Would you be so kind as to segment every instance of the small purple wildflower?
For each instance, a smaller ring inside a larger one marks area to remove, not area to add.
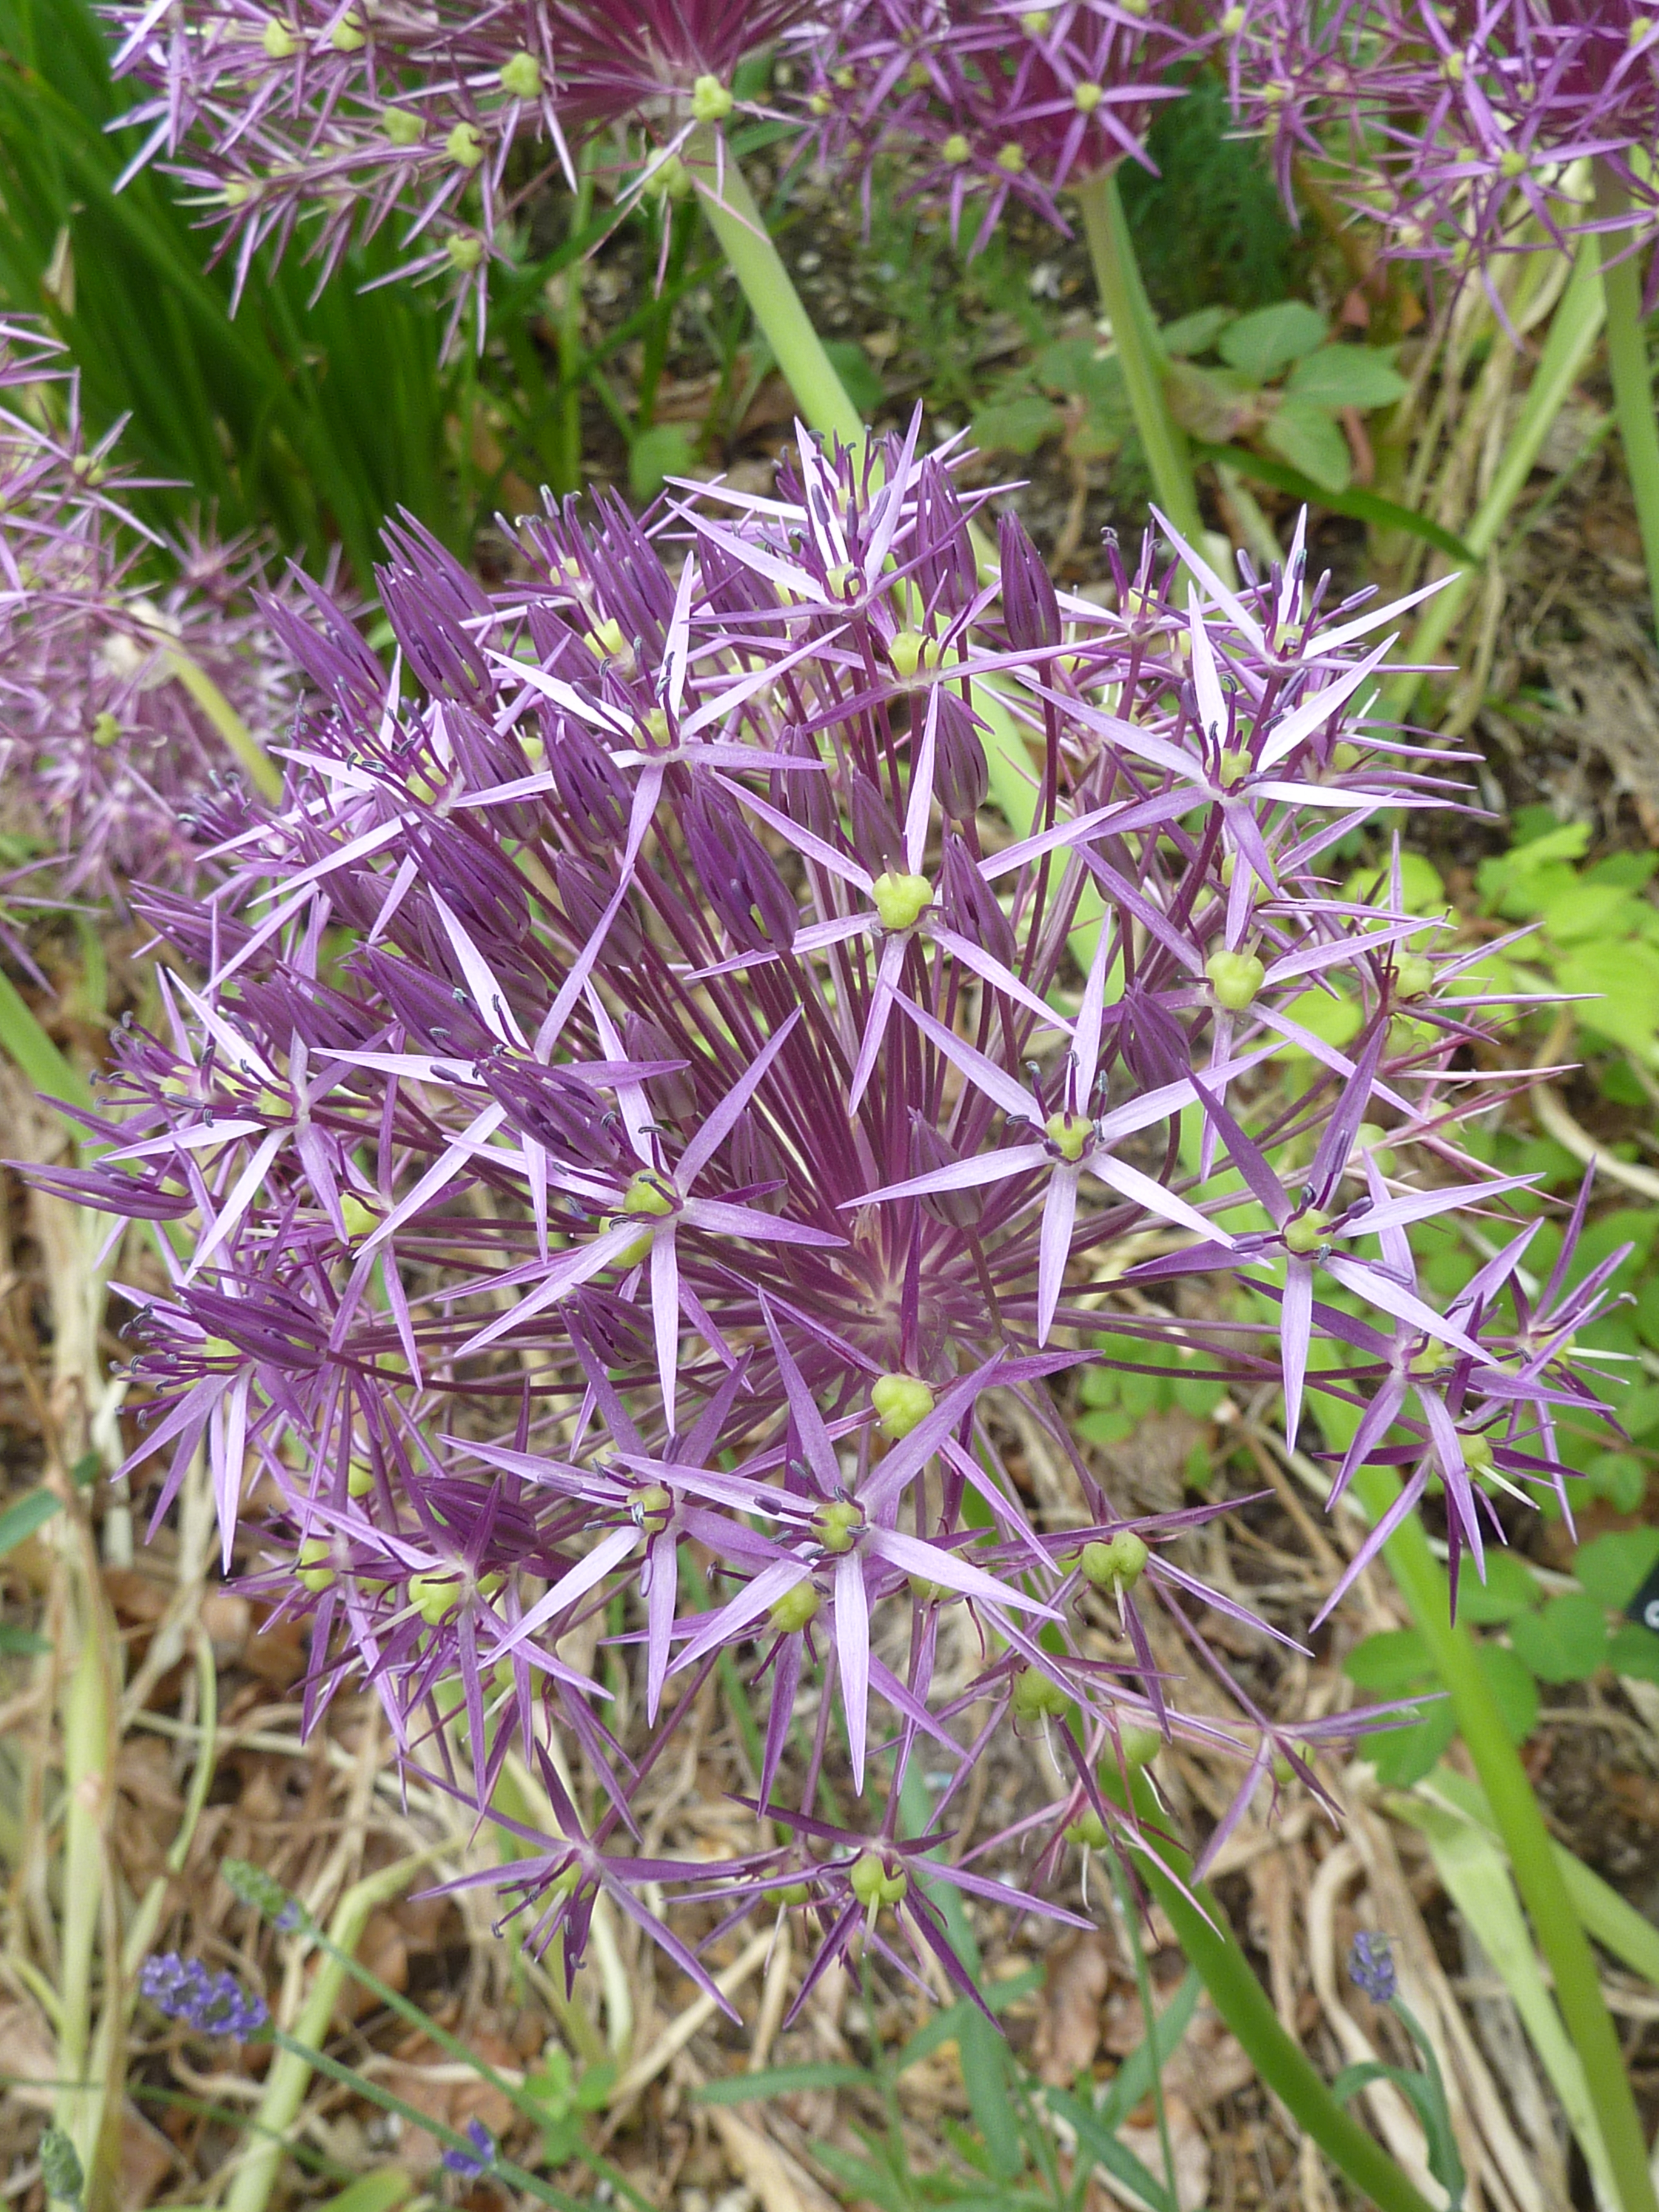
[[[1449,1304],[1417,1278],[1406,1231],[1418,1219],[1497,1215],[1514,1186],[1459,1150],[1458,1119],[1504,1087],[1476,1060],[1480,1003],[1384,863],[1373,904],[1332,892],[1329,854],[1382,811],[1455,804],[1449,761],[1360,719],[1405,607],[1328,603],[1297,539],[1283,569],[1231,590],[1193,551],[1115,564],[1115,609],[1058,594],[1017,521],[1002,522],[1000,590],[980,585],[952,452],[919,456],[914,430],[865,460],[812,444],[769,500],[715,485],[647,526],[615,504],[523,520],[514,584],[489,593],[413,527],[392,532],[380,592],[401,653],[393,678],[325,600],[271,618],[309,682],[284,808],[235,826],[207,899],[148,898],[182,966],[161,971],[158,1031],[124,1036],[94,1168],[38,1179],[112,1212],[185,1224],[170,1285],[136,1322],[158,1516],[205,1449],[225,1547],[257,1546],[250,1587],[309,1625],[306,1725],[349,1683],[373,1687],[405,1762],[477,1809],[516,1746],[546,1793],[510,1867],[480,1875],[574,1974],[602,1895],[708,1992],[713,1977],[647,1894],[694,1897],[734,1917],[805,1897],[826,1956],[864,1942],[923,1977],[945,1941],[927,1885],[995,1883],[981,1858],[1030,1845],[1035,1880],[997,1894],[1026,1911],[1069,1842],[1121,1820],[1096,1785],[1103,1762],[1146,1735],[1222,1749],[1241,1771],[1216,1849],[1268,1780],[1378,1717],[1276,1726],[1203,1631],[1206,1610],[1258,1628],[1239,1601],[1194,1578],[1179,1540],[1223,1508],[1133,1515],[1072,1431],[1067,1378],[1091,1364],[1182,1370],[1255,1401],[1282,1390],[1291,1424],[1358,1404],[1363,1433],[1340,1468],[1407,1454],[1408,1498],[1443,1477],[1454,1561],[1498,1531],[1485,1481],[1561,1484],[1552,1409],[1586,1400],[1567,1354],[1606,1279],[1522,1296],[1519,1235]],[[723,1654],[744,1666],[763,1719],[758,1804],[787,1842],[713,1864],[647,1856],[637,1808]],[[1006,1729],[1047,1735],[1066,1780],[1056,1801],[924,1873],[987,1747]],[[991,681],[1028,747],[1030,832],[988,813],[981,708]],[[1036,1521],[1003,1449],[1014,1410],[1075,1487],[1072,1528]],[[916,1756],[943,1773],[927,1839],[896,1835],[896,1786]],[[1151,1608],[1221,1696],[1194,1711],[1147,1632]],[[1340,992],[1358,1026],[1345,1047],[1322,1036],[1317,1000]],[[842,1828],[813,1825],[827,1768],[852,1812]],[[605,1670],[571,1656],[618,1608]],[[254,1482],[277,1503],[252,1537],[240,1526]]]
[[[1350,1979],[1377,2004],[1387,2004],[1394,1999],[1397,1990],[1397,1971],[1389,1936],[1363,1929],[1355,1935],[1351,1948],[1348,1965]]]
[[[465,2132],[474,2147],[474,2155],[453,2147],[444,2149],[441,2164],[446,2171],[465,2179],[475,2179],[483,2174],[493,2164],[496,2153],[495,2139],[480,2118],[474,2117],[468,2123]]]
[[[182,2021],[201,2033],[226,2036],[240,2043],[258,2033],[269,2022],[268,2008],[261,1997],[245,1990],[231,1972],[211,1973],[199,1959],[186,1960],[176,1954],[153,1954],[139,1970],[138,1993],[167,2017]]]

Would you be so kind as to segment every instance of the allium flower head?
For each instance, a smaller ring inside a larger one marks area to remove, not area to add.
[[[286,810],[242,833],[208,902],[149,902],[199,986],[164,978],[161,1033],[125,1038],[96,1168],[44,1179],[101,1207],[183,1225],[173,1284],[137,1320],[150,1425],[134,1465],[162,1456],[161,1511],[199,1446],[209,1451],[228,1561],[252,1481],[278,1502],[254,1543],[252,1588],[310,1622],[307,1720],[349,1680],[374,1687],[405,1758],[480,1807],[515,1741],[546,1788],[551,1824],[520,1823],[506,1890],[535,1948],[562,1934],[571,1973],[602,1895],[711,1990],[702,1961],[641,1894],[654,1887],[744,1913],[804,1903],[826,1957],[858,1942],[910,1973],[950,1949],[930,1886],[943,1881],[1027,1911],[1066,1850],[1124,1821],[1097,1778],[1132,1744],[1186,1735],[1237,1757],[1241,1784],[1215,1849],[1285,1755],[1369,1723],[1268,1723],[1202,1632],[1203,1608],[1249,1623],[1240,1602],[1194,1580],[1181,1540],[1223,1507],[1139,1515],[1072,1437],[1064,1397],[1079,1365],[1179,1360],[1197,1378],[1376,1410],[1366,1449],[1444,1478],[1454,1550],[1496,1532],[1481,1470],[1522,1485],[1557,1480],[1548,1408],[1581,1389],[1562,1355],[1600,1286],[1517,1309],[1513,1246],[1448,1310],[1416,1279],[1407,1224],[1500,1206],[1508,1185],[1458,1152],[1455,1124],[1486,1079],[1448,1064],[1478,1035],[1478,999],[1384,866],[1370,904],[1332,892],[1327,856],[1379,810],[1449,804],[1446,764],[1358,720],[1401,610],[1324,601],[1297,544],[1283,573],[1234,592],[1183,549],[1183,574],[1118,564],[1116,612],[1058,595],[1017,521],[1002,521],[1000,589],[980,585],[951,453],[919,457],[913,432],[859,460],[802,446],[770,500],[717,488],[647,529],[617,506],[552,507],[519,527],[520,583],[489,595],[416,530],[398,534],[380,586],[405,678],[388,677],[343,619],[282,620],[313,686]],[[635,1803],[721,1655],[738,1655],[765,1713],[757,1802],[787,1840],[721,1863],[647,1856]],[[1070,1781],[1054,1804],[935,1866],[976,1759],[1006,1729],[1047,1735]],[[1030,829],[988,813],[982,710],[992,684],[1029,744]],[[1036,1425],[1075,1488],[1070,1527],[1035,1513],[1003,1453],[1007,1408]],[[1153,1609],[1229,1703],[1197,1716],[1148,1639]],[[896,1782],[918,1753],[943,1776],[927,1838],[898,1835]],[[605,1620],[631,1687],[621,1700],[574,1661],[574,1631]],[[1340,990],[1358,1031],[1339,1047],[1308,1004]],[[817,1822],[817,1780],[832,1765],[848,1824]],[[580,1794],[545,1748],[548,1729],[595,1781]],[[1029,1882],[981,1862],[1030,1843]]]
[[[27,325],[0,329],[0,386],[33,387],[25,405],[0,410],[0,822],[35,848],[40,860],[21,877],[23,899],[119,893],[136,873],[158,883],[186,881],[196,864],[195,817],[237,766],[202,697],[204,681],[261,740],[278,734],[291,708],[292,682],[255,601],[263,571],[249,544],[194,538],[167,547],[134,520],[123,500],[141,481],[120,471],[112,455],[119,428],[95,443],[84,434],[76,378],[61,372],[53,349]]]
[[[806,99],[821,158],[834,167],[861,169],[867,201],[873,159],[896,149],[926,165],[906,194],[921,191],[946,205],[954,233],[970,199],[983,209],[975,248],[984,244],[1011,194],[1064,229],[1058,197],[1066,185],[1134,158],[1146,163],[1145,138],[1155,103],[1181,91],[1168,77],[1171,64],[1201,50],[1184,10],[1167,0],[1083,0],[1035,9],[1012,0],[845,0],[829,36],[815,28],[806,46],[811,82]]]
[[[803,17],[806,0],[515,0],[485,9],[449,0],[424,7],[341,0],[284,0],[274,11],[253,0],[184,0],[161,13],[145,4],[110,10],[125,33],[117,65],[157,88],[128,118],[148,131],[141,161],[163,151],[222,227],[222,249],[234,249],[239,287],[259,247],[285,248],[302,216],[316,217],[306,249],[326,276],[355,239],[374,234],[397,208],[407,217],[408,273],[458,279],[458,309],[471,294],[481,316],[489,258],[507,247],[502,228],[532,191],[560,169],[574,185],[574,150],[596,134],[621,125],[644,139],[646,167],[666,178],[690,137],[720,131],[733,112],[758,112],[732,91],[738,66]]]
[[[1636,0],[1458,0],[1448,8],[1421,0],[1348,0],[1316,10],[1297,0],[1251,0],[1232,43],[1231,65],[1237,106],[1267,134],[1287,198],[1298,150],[1346,168],[1355,204],[1383,223],[1389,253],[1466,270],[1484,264],[1492,254],[1612,224],[1639,247],[1659,232],[1659,187],[1650,155],[1659,137],[1659,21]],[[1613,174],[1627,204],[1618,216],[1592,214],[1585,165],[1594,159]]]
[[[199,1959],[186,1960],[177,1954],[159,1954],[147,1959],[138,1972],[138,1994],[167,2017],[183,2021],[199,2033],[226,2036],[237,2042],[246,2041],[266,2026],[270,2014],[263,1999],[244,1989],[231,1972],[211,1973]]]

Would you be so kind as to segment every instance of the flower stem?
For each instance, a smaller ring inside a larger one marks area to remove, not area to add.
[[[401,1860],[357,1883],[340,1899],[329,1929],[331,1948],[320,1960],[292,2037],[278,2033],[281,2053],[268,2074],[256,2118],[254,2138],[233,2176],[225,2202],[227,2212],[265,2212],[293,2128],[316,2068],[330,2070],[314,2047],[324,2042],[347,1975],[340,1956],[353,1954],[373,1911],[398,1897],[418,1869],[432,1858],[440,1847],[436,1846]]]
[[[861,452],[866,435],[864,422],[845,391],[770,237],[748,185],[728,149],[722,148],[711,126],[703,125],[684,145],[680,156],[701,197],[704,211],[808,427]]]
[[[1134,420],[1160,504],[1174,526],[1194,545],[1202,545],[1204,535],[1186,437],[1170,411],[1165,392],[1165,363],[1133,247],[1114,172],[1091,176],[1076,188],[1100,301],[1109,319]]]
[[[1197,1970],[1222,2019],[1245,2051],[1264,2084],[1281,2100],[1295,2120],[1378,2212],[1431,2212],[1428,2202],[1386,2151],[1336,2101],[1302,2050],[1286,2033],[1231,1928],[1224,1910],[1206,1887],[1193,1881],[1188,1856],[1164,1839],[1165,1817],[1144,1776],[1135,1777],[1133,1801],[1144,1832],[1159,1837],[1158,1847],[1127,1845],[1138,1873],[1168,1917],[1188,1963]],[[1127,1803],[1123,1779],[1107,1761],[1099,1785],[1120,1807]]]
[[[1656,636],[1659,638],[1659,427],[1644,337],[1639,257],[1629,251],[1614,259],[1627,240],[1616,230],[1599,233],[1599,251],[1607,322],[1607,352],[1618,424],[1635,503],[1654,612]],[[1595,209],[1598,218],[1614,221],[1628,214],[1627,190],[1607,162],[1595,162]]]
[[[1492,550],[1595,340],[1603,316],[1603,293],[1596,240],[1589,236],[1579,246],[1571,277],[1552,319],[1549,331],[1520,412],[1490,489],[1463,536],[1466,544],[1483,561]],[[1477,575],[1467,568],[1458,573],[1424,608],[1404,656],[1412,662],[1433,662],[1459,621]],[[1385,690],[1383,712],[1389,719],[1403,720],[1410,714],[1426,675],[1414,668],[1395,676]]]
[[[1468,1627],[1451,1621],[1447,1582],[1418,1520],[1407,1517],[1385,1546],[1389,1565],[1428,1646],[1476,1771],[1540,1949],[1553,1974],[1557,2006],[1583,2064],[1617,2190],[1620,2212],[1659,2212],[1642,2129],[1614,2026],[1603,1998],[1595,1960],[1536,1797],[1494,1698]],[[1371,1466],[1353,1476],[1353,1488],[1372,1520],[1381,1519],[1399,1496],[1399,1483],[1388,1469]]]
[[[273,802],[282,798],[282,775],[220,688],[198,663],[169,641],[162,653],[169,673],[177,679],[209,720],[223,743],[240,765],[262,798]]]
[[[583,258],[578,254],[565,269],[557,321],[557,348],[561,389],[558,408],[557,435],[562,491],[580,490],[581,485],[582,434],[581,429],[582,290]],[[569,225],[570,239],[580,238],[592,222],[593,192],[592,156],[586,147],[578,157],[578,189]]]

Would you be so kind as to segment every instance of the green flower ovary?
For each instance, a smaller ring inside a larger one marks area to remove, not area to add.
[[[1109,1840],[1108,1832],[1099,1815],[1091,1806],[1085,1806],[1080,1816],[1064,1829],[1065,1841],[1083,1848],[1098,1850],[1105,1847]]]
[[[1243,1012],[1253,1003],[1265,981],[1266,967],[1260,958],[1247,953],[1221,951],[1212,955],[1206,962],[1205,971],[1217,1004],[1229,1012]]]
[[[884,872],[872,884],[872,898],[884,929],[896,932],[911,929],[933,901],[933,887],[924,876]]]
[[[915,629],[906,629],[896,633],[887,647],[889,660],[897,674],[906,681],[939,665],[940,649],[936,641]]]
[[[672,1493],[662,1485],[650,1485],[635,1492],[630,1501],[630,1514],[639,1526],[653,1534],[659,1533],[672,1516],[675,1502]]]
[[[1415,999],[1425,995],[1431,988],[1434,979],[1434,971],[1431,963],[1419,956],[1407,955],[1398,960],[1395,971],[1395,994],[1401,999]]]
[[[301,1546],[296,1564],[296,1578],[303,1588],[313,1594],[320,1595],[332,1586],[337,1578],[332,1564],[332,1546],[327,1537],[315,1536],[306,1539]]]
[[[879,1376],[871,1389],[872,1405],[878,1414],[882,1434],[890,1440],[897,1442],[912,1432],[933,1412],[935,1403],[934,1393],[923,1380],[896,1371]]]
[[[732,112],[734,103],[732,93],[713,74],[704,74],[696,80],[692,88],[690,103],[692,114],[698,123],[709,124],[722,120]]]
[[[874,1911],[884,1905],[896,1906],[908,1893],[908,1877],[902,1868],[890,1874],[880,1853],[866,1850],[854,1861],[849,1873],[849,1884],[856,1899],[866,1910]]]
[[[291,58],[297,50],[297,43],[289,27],[278,18],[271,17],[264,24],[262,33],[262,45],[266,56],[274,62]]]
[[[477,127],[469,122],[463,121],[455,125],[446,138],[445,148],[449,158],[463,169],[473,169],[481,165],[484,157],[483,143]]]
[[[1285,1244],[1291,1253],[1304,1256],[1315,1252],[1327,1241],[1330,1217],[1317,1208],[1310,1208],[1287,1223],[1282,1233]]]
[[[781,1634],[798,1633],[805,1630],[816,1617],[821,1608],[822,1598],[811,1582],[803,1580],[787,1591],[770,1607],[769,1617],[773,1626]]]
[[[511,57],[500,70],[500,80],[503,91],[514,99],[531,100],[538,97],[542,89],[542,76],[539,63],[536,57],[526,51],[520,50]]]
[[[1029,1722],[1065,1714],[1071,1701],[1066,1691],[1035,1668],[1026,1668],[1014,1677],[1012,1704],[1017,1719]]]
[[[1087,1116],[1066,1110],[1050,1115],[1044,1125],[1045,1135],[1067,1163],[1077,1164],[1088,1148],[1093,1134],[1093,1124]]]
[[[1093,1540],[1084,1546],[1076,1564],[1085,1580],[1099,1589],[1132,1589],[1144,1571],[1151,1554],[1147,1545],[1133,1530],[1121,1530],[1106,1541]]]
[[[823,1550],[842,1556],[852,1550],[864,1518],[862,1508],[852,1500],[833,1500],[819,1509],[814,1518],[814,1527]]]
[[[623,1198],[622,1213],[632,1216],[665,1217],[674,1212],[674,1200],[653,1171],[642,1170],[632,1176]]]

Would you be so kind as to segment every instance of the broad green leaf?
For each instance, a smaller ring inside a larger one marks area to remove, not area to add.
[[[1343,1673],[1360,1687],[1387,1696],[1402,1694],[1432,1672],[1432,1663],[1425,1638],[1418,1630],[1409,1628],[1376,1632],[1351,1649],[1343,1663]]]
[[[1115,356],[1102,351],[1093,337],[1081,336],[1054,341],[1037,352],[1031,368],[1035,381],[1044,389],[1103,404],[1125,398],[1121,365]]]
[[[1353,408],[1365,412],[1389,404],[1401,398],[1408,388],[1405,379],[1379,352],[1364,345],[1338,343],[1324,345],[1296,363],[1285,384],[1289,396],[1329,410]]]
[[[1462,1619],[1481,1624],[1505,1621],[1536,1605],[1540,1595],[1538,1583],[1522,1561],[1511,1551],[1489,1547],[1485,1557],[1486,1576],[1484,1583],[1468,1568],[1459,1576],[1459,1614]]]
[[[1200,368],[1178,358],[1170,364],[1164,383],[1171,413],[1182,428],[1198,440],[1224,441],[1249,434],[1261,414],[1261,403],[1254,388],[1225,370]]]
[[[670,477],[684,475],[696,463],[696,447],[685,428],[678,422],[654,425],[638,434],[631,443],[629,454],[629,487],[635,499],[644,501],[655,497]]]
[[[1346,489],[1352,477],[1352,458],[1348,443],[1340,426],[1322,410],[1300,398],[1286,398],[1268,417],[1261,434],[1267,444],[1322,489],[1339,493]]]
[[[1647,1527],[1606,1534],[1582,1545],[1573,1558],[1573,1571],[1583,1591],[1605,1607],[1621,1611],[1629,1604],[1659,1559],[1659,1528]]]
[[[1407,848],[1400,854],[1400,872],[1403,912],[1411,915],[1439,914],[1446,909],[1445,884],[1432,863],[1424,855]],[[1351,872],[1343,887],[1342,896],[1346,900],[1391,908],[1391,867],[1373,864]]]
[[[1367,1735],[1361,1754],[1375,1766],[1380,1781],[1386,1785],[1407,1787],[1431,1771],[1451,1742],[1455,1731],[1455,1719],[1449,1699],[1443,1699],[1428,1708],[1422,1721]]]
[[[1048,2091],[1048,2106],[1074,2130],[1080,2152],[1104,2170],[1136,2199],[1152,2208],[1152,2212],[1176,2212],[1164,2186],[1097,2118],[1082,2099],[1059,2088]]]
[[[1604,1607],[1583,1591],[1563,1593],[1551,1599],[1540,1613],[1520,1615],[1510,1625],[1510,1633],[1516,1654],[1541,1679],[1553,1684],[1583,1680],[1595,1674],[1607,1661],[1608,1640]]]
[[[1006,451],[1025,456],[1061,429],[1065,418],[1056,405],[1034,393],[993,404],[974,416],[969,435],[975,447],[987,453]]]
[[[1540,916],[1546,932],[1559,943],[1566,944],[1585,939],[1628,934],[1636,916],[1636,902],[1628,891],[1615,885],[1580,881],[1569,890],[1549,900]]]
[[[1566,823],[1515,846],[1503,859],[1503,865],[1514,872],[1531,872],[1546,864],[1577,859],[1587,851],[1590,836],[1589,825],[1583,821]]]
[[[1165,350],[1173,356],[1194,357],[1210,349],[1224,330],[1237,319],[1237,311],[1225,306],[1203,308],[1162,327],[1160,334]]]
[[[62,1501],[46,1489],[36,1489],[17,1500],[0,1514],[0,1556],[9,1552],[34,1533],[61,1508]]]
[[[1616,1674],[1659,1685],[1659,1635],[1651,1628],[1628,1621],[1614,1630],[1608,1639],[1607,1662]]]
[[[1650,1062],[1656,1058],[1656,1032],[1659,1030],[1659,951],[1641,941],[1583,945],[1557,964],[1556,979],[1564,994],[1585,994],[1589,1001],[1577,1010],[1582,1024]]]
[[[1241,316],[1221,333],[1217,346],[1224,362],[1264,384],[1323,343],[1328,330],[1325,318],[1307,302],[1288,300]]]
[[[1540,1703],[1538,1687],[1528,1662],[1514,1650],[1488,1641],[1478,1644],[1481,1666],[1505,1727],[1516,1743],[1524,1742],[1536,1723]],[[1518,1626],[1536,1618],[1533,1614],[1522,1614],[1513,1626]]]

